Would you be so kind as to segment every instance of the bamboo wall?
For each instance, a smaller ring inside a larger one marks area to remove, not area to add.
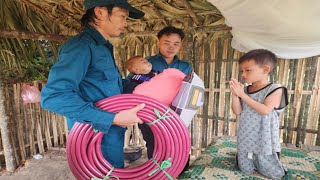
[[[66,142],[66,138],[67,132],[66,126],[64,118],[56,114],[48,112],[40,107],[39,103],[35,104],[23,104],[22,100],[20,97],[21,88],[22,84],[15,84],[11,85],[5,85],[3,89],[6,101],[5,102],[7,115],[9,120],[8,122],[9,134],[11,138],[12,147],[14,152],[14,158],[16,162],[17,166],[22,165],[26,159],[31,157],[33,155],[44,152],[52,147],[58,147],[65,146]],[[3,152],[3,145],[0,140],[0,170],[5,168]],[[42,85],[35,81],[34,85],[39,87],[39,90]]]
[[[189,60],[195,71],[204,81],[206,89],[204,106],[199,110],[190,127],[192,142],[192,155],[197,157],[211,141],[213,137],[226,135],[235,137],[237,124],[236,117],[232,112],[230,107],[231,101],[228,81],[232,78],[239,79],[238,66],[237,61],[241,54],[237,51],[231,48],[231,40],[230,36],[210,34],[204,33],[186,37],[180,56],[183,59]],[[281,135],[283,143],[292,143],[298,146],[307,145],[320,145],[320,130],[319,126],[320,120],[320,90],[319,86],[320,78],[320,57],[313,57],[305,59],[295,59],[289,60],[279,59],[276,71],[271,77],[271,81],[280,83],[286,86],[289,91],[289,105],[281,116]],[[18,165],[22,164],[27,158],[35,154],[40,153],[51,147],[64,146],[66,138],[67,132],[65,121],[63,117],[46,111],[40,108],[39,104],[23,104],[20,97],[20,84],[5,85],[6,106],[9,123],[11,140],[13,145],[15,158]],[[131,37],[126,39],[122,42],[118,42],[116,49],[118,50],[115,54],[119,68],[122,71],[124,76],[126,74],[123,64],[125,60],[134,55],[141,55],[145,56],[157,54],[156,39],[155,35],[147,37]],[[135,127],[129,129],[127,136],[132,132],[134,139],[126,138],[126,146],[131,144],[136,145],[144,145],[139,133]],[[0,164],[4,167],[3,147],[0,140]],[[41,89],[42,84],[34,83]]]
[[[195,57],[201,57],[193,61],[195,70],[205,82],[206,92],[205,104],[194,121],[191,128],[193,137],[193,147],[197,156],[210,142],[212,137],[226,135],[232,136],[236,135],[236,128],[237,126],[236,117],[232,112],[230,107],[231,101],[229,86],[228,81],[232,78],[240,79],[238,71],[238,60],[241,54],[231,48],[231,40],[228,38],[219,38],[214,41],[208,41],[204,38],[194,44],[203,44],[197,52],[195,49]],[[280,59],[278,61],[276,72],[271,76],[270,81],[282,84],[288,88],[289,92],[289,105],[282,114],[280,122],[281,130],[281,138],[283,143],[292,143],[299,147],[303,145],[320,145],[320,131],[318,127],[320,120],[320,89],[319,85],[320,67],[320,57],[311,57],[313,58],[288,60]]]

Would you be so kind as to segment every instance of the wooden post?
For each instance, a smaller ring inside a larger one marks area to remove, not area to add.
[[[3,146],[5,159],[6,165],[6,170],[11,172],[15,170],[16,166],[15,160],[13,154],[12,144],[10,142],[9,132],[8,125],[8,118],[5,111],[5,106],[4,101],[5,101],[2,87],[2,83],[0,79],[0,128]]]

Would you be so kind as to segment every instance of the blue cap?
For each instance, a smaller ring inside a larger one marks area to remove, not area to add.
[[[89,9],[93,8],[97,6],[115,5],[117,5],[116,6],[124,8],[128,10],[129,12],[129,17],[134,19],[138,19],[143,17],[144,16],[144,12],[141,11],[130,5],[127,1],[128,0],[85,0],[84,3],[85,9],[86,11]]]

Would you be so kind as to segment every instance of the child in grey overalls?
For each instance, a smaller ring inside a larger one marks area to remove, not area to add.
[[[281,150],[279,136],[279,115],[288,104],[287,93],[287,89],[281,85],[272,83],[268,80],[270,74],[276,66],[276,58],[275,54],[267,50],[261,49],[256,49],[245,54],[239,59],[240,73],[243,81],[251,85],[245,87],[236,80],[231,78],[230,87],[232,94],[232,109],[235,114],[240,116],[237,139],[237,145],[238,157],[237,155],[238,166],[241,171],[247,174],[251,174],[256,170],[261,174],[269,178],[280,178],[285,175],[285,171],[279,159],[279,154]]]

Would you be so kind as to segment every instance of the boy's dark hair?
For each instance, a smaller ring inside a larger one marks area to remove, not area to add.
[[[270,67],[270,71],[271,73],[274,69],[276,65],[277,59],[276,55],[272,52],[268,50],[264,49],[256,49],[248,52],[242,56],[241,56],[239,60],[239,64],[240,64],[245,61],[251,60],[253,59],[259,65],[269,65]]]
[[[90,8],[92,9],[88,9],[84,15],[82,16],[81,21],[81,25],[84,27],[91,22],[95,24],[96,24],[96,23],[95,19],[97,18],[94,12],[94,8]],[[100,6],[103,7],[107,8],[107,10],[110,16],[112,13],[112,9],[117,6],[113,5],[109,5],[107,6]]]
[[[185,36],[184,31],[183,33],[182,29],[177,28],[173,26],[168,26],[166,27],[159,31],[159,32],[157,36],[159,40],[163,35],[179,34],[178,35],[180,36],[181,40],[183,40]]]

